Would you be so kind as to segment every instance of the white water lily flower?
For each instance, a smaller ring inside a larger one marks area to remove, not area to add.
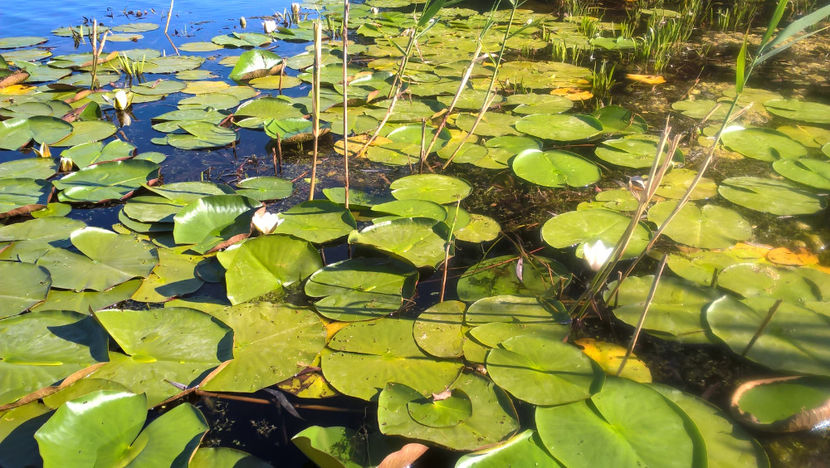
[[[614,249],[613,246],[609,247],[604,245],[604,244],[601,240],[597,240],[594,244],[585,243],[583,246],[583,257],[593,271],[598,271],[607,261]]]
[[[124,110],[128,108],[131,104],[133,99],[133,93],[124,91],[123,89],[119,89],[114,94],[113,98],[110,98],[106,95],[102,95],[102,99],[113,106],[117,110]]]
[[[257,230],[263,234],[268,234],[274,231],[276,228],[283,220],[279,215],[262,210],[258,210],[252,217],[252,222],[256,230]]]
[[[269,34],[277,30],[277,24],[275,20],[266,20],[262,22],[263,29],[266,34]]]

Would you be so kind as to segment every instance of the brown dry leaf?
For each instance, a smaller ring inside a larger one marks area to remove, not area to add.
[[[729,249],[727,251],[736,257],[742,259],[763,259],[772,248],[771,246],[759,244],[741,243],[739,242]]]
[[[656,85],[665,83],[666,81],[664,77],[660,75],[633,74],[626,74],[626,78],[635,82],[651,85]]]
[[[409,466],[428,450],[428,446],[418,443],[408,443],[399,450],[386,456],[381,463],[378,468],[403,468]]]
[[[613,343],[599,341],[589,338],[583,338],[575,341],[575,344],[581,347],[583,352],[600,366],[606,374],[615,375],[626,352],[626,348]],[[643,361],[639,360],[632,352],[627,361],[620,376],[641,383],[648,383],[652,382],[652,377],[650,371]]]
[[[795,252],[789,249],[783,247],[779,247],[768,251],[766,257],[770,262],[782,265],[791,265],[795,266],[806,265],[814,265],[819,263],[818,257],[804,248],[800,248]]]
[[[581,101],[591,99],[594,95],[588,90],[576,88],[557,88],[549,93],[553,95],[563,96],[572,101]]]

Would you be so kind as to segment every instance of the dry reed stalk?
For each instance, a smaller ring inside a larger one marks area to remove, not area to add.
[[[653,301],[654,296],[667,261],[668,256],[664,255],[659,265],[644,305],[643,312],[642,312],[629,345],[617,371],[615,375],[620,376],[635,347],[642,329],[647,316],[648,311]]]
[[[455,216],[453,220],[447,240],[443,265],[442,283],[439,302],[444,302],[449,265],[450,255],[450,251],[452,244],[452,240],[457,218],[460,208],[460,198],[458,198],[456,203]]]
[[[320,84],[321,56],[322,37],[321,36],[321,25],[319,21],[315,21],[313,25],[314,43],[314,64],[312,90],[312,122],[313,144],[313,153],[309,200],[313,200],[316,184],[316,174],[318,153],[319,135],[319,118],[320,110],[319,106]]]
[[[343,134],[344,156],[344,176],[345,180],[344,207],[348,210],[350,201],[349,192],[350,186],[349,163],[348,140],[349,136],[348,115],[348,54],[347,50],[348,36],[349,0],[344,0],[343,20],[341,37],[343,48],[342,70],[343,88]]]

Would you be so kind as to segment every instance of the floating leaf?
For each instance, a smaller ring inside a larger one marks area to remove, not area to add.
[[[339,321],[355,321],[373,319],[396,312],[402,305],[404,299],[408,299],[413,295],[417,274],[416,270],[408,264],[397,260],[382,258],[355,258],[328,265],[315,273],[306,281],[305,292],[308,296],[324,298],[315,303],[315,307],[320,314],[329,319]]]
[[[789,119],[806,122],[827,124],[830,123],[830,106],[821,103],[791,99],[777,99],[763,102],[767,111],[775,115]]]
[[[591,398],[591,404],[584,401],[558,406],[537,408],[535,418],[539,434],[548,451],[559,461],[569,467],[607,466],[626,467],[644,466],[681,467],[694,466],[697,444],[701,443],[695,428],[685,425],[683,413],[661,395],[647,386],[629,380],[608,377],[602,390]],[[658,444],[652,442],[657,435],[662,442]]]
[[[596,148],[595,153],[598,158],[611,164],[619,166],[635,168],[647,168],[652,165],[658,150],[658,140],[642,135],[632,135],[617,139],[612,139],[604,141],[602,145]],[[676,159],[682,159],[682,153],[678,150],[673,157]],[[661,160],[665,159],[666,153],[662,152]]]
[[[45,466],[77,467],[103,465],[116,466],[120,465],[151,466],[174,465],[178,459],[190,457],[209,428],[202,414],[194,407],[188,403],[181,404],[154,420],[142,431],[147,414],[147,397],[126,392],[109,390],[101,390],[68,402],[58,410],[35,434]]]
[[[265,50],[256,49],[248,51],[242,53],[233,68],[229,76],[231,80],[242,81],[248,80],[273,73],[272,70],[282,64],[282,58],[278,55],[272,52]]]
[[[815,430],[826,424],[830,407],[830,380],[812,377],[779,377],[746,382],[734,392],[731,402],[732,409],[741,422],[755,428],[778,432],[792,432],[804,430]]]
[[[522,259],[522,273],[520,278],[517,272],[519,257],[506,255],[482,260],[465,271],[458,281],[457,288],[458,298],[466,302],[472,302],[487,297],[501,295],[534,296],[555,295],[570,282],[570,275],[568,271],[563,265],[548,258],[537,256]]]
[[[234,359],[208,382],[201,387],[208,391],[237,392],[251,393],[290,378],[309,365],[325,344],[325,328],[317,315],[309,309],[283,304],[263,302],[227,307],[210,313],[234,330]]]
[[[200,256],[181,254],[169,249],[160,248],[158,252],[159,263],[148,277],[143,280],[141,285],[130,298],[140,302],[164,302],[173,297],[179,296],[194,292],[205,283],[195,276],[195,270],[198,263],[204,259]]]
[[[62,311],[43,311],[25,314],[0,320],[0,331],[4,338],[0,344],[0,358],[4,364],[0,373],[0,405],[13,402],[26,395],[58,382],[76,372],[106,359],[107,338],[102,329],[89,317],[74,312]]]
[[[446,358],[460,357],[462,353],[463,333],[463,313],[466,308],[464,303],[457,301],[445,301],[434,305],[419,314],[413,326],[413,336],[419,347],[431,355]]]
[[[346,236],[356,228],[356,223],[350,212],[341,206],[326,200],[312,200],[298,204],[287,210],[277,214],[278,226],[274,232],[278,234],[288,234],[315,243],[326,243]]]
[[[757,211],[779,215],[789,215],[810,214],[820,211],[825,207],[825,203],[821,198],[786,181],[747,176],[728,178],[722,181],[718,189],[719,194],[728,200],[738,205]]]
[[[43,43],[47,41],[48,38],[32,36],[20,36],[16,37],[6,37],[0,38],[0,49],[11,49],[31,46]]]
[[[660,186],[657,189],[656,194],[664,198],[677,199],[681,199],[690,186],[697,173],[693,170],[682,168],[675,168],[666,174],[660,182]],[[712,179],[702,177],[693,192],[691,193],[690,200],[699,200],[714,197],[717,193],[717,186]]]
[[[425,398],[420,391],[401,383],[388,383],[382,391],[378,403],[378,421],[381,432],[387,435],[396,435],[428,441],[457,450],[472,450],[498,442],[518,430],[519,426],[515,410],[502,390],[484,378],[474,374],[463,374],[447,389],[453,391],[448,399],[440,400]]]
[[[45,299],[51,284],[51,279],[49,273],[46,269],[28,263],[10,262],[0,262],[0,277],[5,278],[0,285],[0,318],[6,317],[20,313],[41,301]]]
[[[63,147],[75,146],[80,144],[102,140],[111,136],[118,130],[112,123],[96,120],[79,120],[71,123],[72,131],[67,137],[53,143],[54,146]],[[34,138],[38,140],[37,133]]]
[[[713,289],[703,288],[676,278],[664,276],[660,280],[650,306],[643,328],[648,333],[661,338],[690,343],[708,343],[701,317],[704,308],[716,298],[717,294]],[[625,279],[614,297],[608,297],[609,305],[614,307],[614,316],[632,326],[636,326],[640,319],[653,279],[652,275],[637,277],[629,277]],[[608,288],[613,289],[617,283],[611,283]]]
[[[802,159],[781,160],[773,162],[773,168],[776,172],[793,181],[801,184],[820,189],[826,190],[830,189],[830,162],[804,158]]]
[[[434,220],[425,218],[395,218],[366,227],[361,232],[353,231],[349,236],[348,243],[353,244],[366,245],[392,254],[407,260],[419,268],[424,267],[435,268],[444,258],[444,250],[446,239],[446,226]]]
[[[27,158],[0,163],[0,179],[15,178],[40,179],[47,179],[56,173],[57,167],[54,161],[49,158]]]
[[[379,320],[352,323],[335,334],[322,353],[322,369],[326,380],[339,391],[345,394],[366,400],[373,400],[388,382],[397,382],[412,386],[424,394],[441,392],[455,380],[462,367],[460,361],[443,361],[432,358],[419,349],[413,337],[413,321],[405,318],[384,318]]]
[[[173,232],[176,243],[181,244],[196,244],[191,248],[198,253],[207,252],[221,243],[239,235],[250,233],[250,221],[253,210],[259,205],[255,200],[239,195],[214,195],[197,199],[187,204],[174,218],[175,225]]]
[[[581,338],[574,341],[574,343],[582,348],[582,351],[601,367],[604,372],[609,375],[616,375],[627,352],[626,348],[616,344],[597,340],[590,338]],[[625,378],[641,383],[650,383],[653,379],[650,371],[646,364],[632,353],[630,354],[622,371],[618,376]]]
[[[279,292],[285,286],[301,281],[323,266],[319,252],[308,242],[283,235],[267,235],[248,240],[233,252],[233,257],[229,264],[223,263],[227,271],[225,276],[228,297],[232,304],[240,304],[275,290]]]
[[[598,371],[587,356],[571,345],[537,336],[516,336],[501,343],[499,348],[492,349],[487,355],[486,360],[487,372],[496,384],[517,398],[536,405],[558,405],[586,399],[600,387],[603,380],[602,373]]]
[[[548,220],[542,227],[542,238],[546,243],[555,248],[563,248],[578,244],[582,245],[600,240],[606,245],[612,246],[617,244],[630,223],[629,217],[610,210],[600,209],[588,209],[563,213]],[[649,240],[649,232],[641,225],[637,225],[623,258],[631,258],[642,252]]]
[[[495,220],[487,216],[476,214],[469,214],[470,219],[469,223],[454,232],[456,239],[466,242],[477,243],[487,242],[495,240],[501,232],[501,228]]]
[[[749,222],[733,210],[713,205],[705,205],[701,208],[691,203],[685,205],[672,220],[663,233],[676,242],[698,248],[719,249],[731,247],[735,242],[749,240],[752,236],[752,228]],[[654,223],[658,226],[662,226],[665,221],[678,204],[674,201],[659,202],[650,208],[648,214],[648,220]]]
[[[60,179],[53,182],[54,186],[61,191],[58,195],[59,200],[63,202],[99,202],[107,200],[121,199],[150,180],[157,178],[158,164],[143,160],[124,160],[93,165],[67,175]]]
[[[27,213],[47,206],[50,190],[49,183],[45,181],[22,178],[9,178],[5,179],[0,179],[0,218]]]
[[[530,466],[544,466],[554,468],[559,468],[563,466],[547,452],[538,434],[533,429],[528,429],[501,444],[475,452],[469,453],[461,457],[456,464],[457,468],[491,468],[506,466],[514,466],[520,463],[526,463]]]
[[[399,200],[406,200],[413,199],[431,201],[440,204],[454,203],[467,197],[471,191],[470,185],[464,181],[454,177],[437,174],[417,174],[403,177],[394,181],[390,186],[393,197]]]
[[[723,296],[712,303],[706,310],[705,315],[706,321],[714,334],[723,341],[736,353],[765,366],[783,371],[822,375],[830,375],[830,351],[823,344],[830,335],[830,325],[824,316],[811,310],[783,301],[777,308],[768,324],[760,330],[776,300],[768,297],[750,297],[740,301],[730,296]],[[761,333],[757,338],[753,339],[759,329]]]
[[[741,130],[722,133],[721,141],[726,147],[747,157],[764,161],[773,161],[781,159],[792,159],[807,156],[807,149],[799,143],[791,139],[787,136],[774,130],[763,128],[748,128]]]
[[[232,331],[209,315],[192,309],[180,308],[167,308],[144,310],[103,310],[95,313],[95,317],[125,353],[110,351],[108,362],[93,373],[93,377],[121,383],[132,391],[146,393],[148,406],[154,406],[181,391],[167,381],[171,381],[190,386],[199,383],[207,371],[232,358],[231,344]]]
[[[535,114],[526,116],[516,122],[515,126],[517,130],[523,133],[544,139],[560,141],[575,141],[588,139],[603,131],[602,123],[593,116],[578,114]]]
[[[553,300],[542,301],[533,297],[503,295],[481,298],[470,306],[465,314],[465,323],[469,325],[478,325],[499,322],[530,324],[567,323],[571,320],[565,308],[559,301]]]
[[[560,150],[542,151],[532,149],[523,151],[512,160],[512,167],[517,176],[530,182],[547,187],[559,187],[563,185],[578,187],[585,186],[598,181],[600,176],[599,168],[592,163],[585,160],[575,153]]]

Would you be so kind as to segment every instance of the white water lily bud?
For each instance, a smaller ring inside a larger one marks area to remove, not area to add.
[[[128,108],[131,104],[133,99],[133,93],[124,91],[123,89],[120,89],[115,92],[112,102],[113,107],[118,110],[124,110]]]
[[[240,17],[239,22],[240,25],[242,29],[246,29],[247,23],[246,18],[244,17]]]
[[[62,157],[61,156],[59,166],[60,164],[60,171],[63,172],[70,172],[72,169],[74,165],[74,161],[70,158],[66,157]]]
[[[252,223],[255,229],[263,234],[268,234],[274,231],[278,225],[282,222],[282,218],[277,214],[271,213],[261,209],[254,213],[252,219]]]
[[[46,158],[52,157],[51,156],[51,152],[50,148],[47,144],[43,143],[41,143],[39,149],[34,149],[35,154],[39,157]]]
[[[277,25],[276,21],[272,20],[266,20],[262,22],[263,29],[266,34],[269,34],[277,30]]]
[[[592,271],[598,271],[607,261],[614,249],[615,248],[606,246],[601,240],[597,240],[594,244],[585,243],[583,246],[583,257]]]
[[[379,13],[379,9],[376,7],[372,7],[371,10],[372,15],[375,16]]]

